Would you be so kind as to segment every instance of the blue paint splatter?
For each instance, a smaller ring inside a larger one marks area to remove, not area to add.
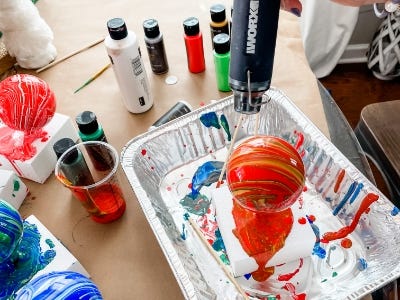
[[[220,117],[220,123],[223,128],[225,131],[226,132],[228,141],[231,141],[231,135],[230,131],[229,124],[226,117],[222,114]]]
[[[353,182],[349,187],[348,191],[346,193],[343,198],[335,208],[333,211],[333,215],[336,216],[346,203],[348,199],[349,199],[351,195],[355,190],[357,185],[358,185],[357,182]]]
[[[216,127],[214,128],[220,129],[221,127],[219,123],[217,114],[214,112],[208,112],[210,113],[206,113],[200,116],[200,120],[204,126],[208,127],[206,128],[212,127]]]
[[[312,254],[317,256],[322,259],[324,259],[326,256],[326,250],[321,247],[319,242],[315,243]]]
[[[392,217],[393,216],[396,216],[399,212],[399,208],[398,208],[395,206],[394,206],[391,212]]]
[[[363,189],[364,185],[363,183],[359,183],[351,198],[349,202],[351,203],[349,204],[352,204],[358,196],[362,189]]]
[[[215,235],[216,239],[213,243],[212,246],[214,250],[219,251],[225,251],[225,246],[219,229],[218,228],[215,232]]]
[[[244,277],[247,279],[245,280],[249,280],[251,277],[251,273],[247,273],[249,274],[245,274]]]
[[[195,198],[199,195],[200,189],[204,186],[208,186],[213,183],[218,182],[224,163],[220,161],[208,161],[199,167],[194,174],[192,178],[191,191],[192,189],[191,197]]]
[[[187,238],[186,233],[186,227],[184,222],[182,225],[182,231],[180,235],[180,237],[184,240],[186,240],[186,236]]]
[[[194,198],[193,198],[191,194],[187,194],[184,198],[180,200],[180,204],[184,207],[187,212],[197,215],[202,216],[206,214],[211,204],[211,201],[205,195],[199,194]]]
[[[316,241],[314,245],[312,254],[317,256],[322,259],[326,257],[326,250],[320,246],[320,231],[318,227],[318,225],[317,227],[307,215],[307,218],[316,237]]]
[[[361,271],[365,270],[366,269],[368,265],[367,266],[367,262],[364,258],[360,258],[358,261],[357,268]]]

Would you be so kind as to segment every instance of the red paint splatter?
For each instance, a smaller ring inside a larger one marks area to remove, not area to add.
[[[314,215],[307,215],[307,219],[312,223],[315,222],[316,218]]]
[[[354,231],[360,219],[362,214],[368,212],[369,210],[369,206],[380,198],[377,194],[369,193],[364,198],[361,203],[359,208],[354,217],[350,225],[346,226],[342,228],[336,232],[326,232],[321,240],[321,242],[326,243],[330,241],[339,239],[344,238],[349,234]]]
[[[285,289],[290,292],[291,296],[293,300],[305,300],[306,298],[306,294],[304,293],[296,295],[296,290],[295,286],[291,283],[287,283],[281,288]]]
[[[340,185],[344,178],[345,174],[345,170],[343,169],[341,169],[338,175],[334,188],[334,192],[337,193],[340,187]]]
[[[200,107],[205,106],[205,102],[201,101],[199,105]]]
[[[304,136],[301,132],[297,131],[293,131],[295,132],[293,133],[297,135],[297,140],[295,146],[294,144],[294,148],[298,151],[303,144],[304,142]]]
[[[15,130],[5,126],[0,127],[0,154],[7,158],[12,165],[15,160],[24,161],[31,159],[37,152],[37,148],[32,144],[37,140],[41,140],[49,134],[41,129],[28,133]]]
[[[188,186],[189,189],[192,189],[192,183],[189,183]]]
[[[238,239],[246,253],[255,259],[259,267],[256,271],[251,274],[255,281],[266,281],[274,272],[274,267],[265,267],[266,263],[284,246],[285,241],[291,230],[293,225],[293,215],[291,209],[289,208],[279,212],[272,212],[268,213],[252,211],[245,208],[235,200],[233,203],[233,208],[232,212],[236,227],[233,232]]]
[[[352,247],[352,241],[350,240],[351,239],[345,238],[341,241],[341,246],[344,248],[348,249]]]
[[[168,190],[166,191],[172,191],[172,189],[169,185],[166,189]]]
[[[278,276],[278,280],[281,281],[288,281],[292,279],[300,270],[303,265],[303,260],[304,259],[300,258],[300,262],[298,268],[292,272],[287,274],[281,274]]]
[[[302,217],[298,219],[298,223],[303,225],[307,223],[307,219],[304,217]]]
[[[141,152],[142,155],[145,156],[147,152],[147,150],[146,149],[142,149]]]

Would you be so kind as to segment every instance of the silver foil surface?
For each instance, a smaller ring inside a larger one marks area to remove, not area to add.
[[[298,146],[305,165],[308,191],[303,204],[316,218],[315,223],[319,228],[322,237],[323,231],[336,231],[350,225],[362,207],[363,199],[372,194],[380,197],[362,213],[355,229],[349,236],[353,243],[351,249],[344,249],[338,240],[323,245],[327,255],[322,258],[310,253],[310,257],[305,258],[292,290],[274,278],[261,283],[252,281],[242,276],[236,279],[250,297],[256,299],[275,299],[269,295],[279,295],[280,299],[298,299],[299,294],[308,299],[359,299],[400,276],[400,216],[397,209],[318,129],[282,92],[273,88],[266,92],[272,101],[262,106],[258,115],[240,115],[233,110],[233,98],[229,97],[199,109],[133,139],[126,144],[121,155],[121,164],[148,221],[168,261],[185,298],[190,299],[243,299],[240,294],[214,258],[184,218],[185,210],[179,201],[188,190],[188,185],[195,170],[204,161],[225,160],[230,146],[230,139],[238,125],[236,142],[256,133],[281,137]],[[224,115],[230,130],[213,126],[205,126],[200,117],[212,113],[220,119]],[[238,124],[240,116],[244,119]]]

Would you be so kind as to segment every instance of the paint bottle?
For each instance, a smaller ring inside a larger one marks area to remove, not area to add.
[[[210,7],[210,12],[211,18],[210,27],[212,44],[213,44],[213,40],[216,35],[222,33],[228,34],[229,36],[229,25],[228,21],[226,17],[226,13],[225,6],[222,4],[215,4]]]
[[[88,141],[97,141],[108,142],[101,124],[98,123],[95,113],[88,111],[84,111],[76,116],[75,120],[79,130],[78,132],[79,136],[83,142]]]
[[[123,101],[128,111],[135,113],[141,113],[151,109],[153,102],[150,92],[150,87],[148,79],[141,55],[136,35],[134,32],[128,30],[124,20],[121,18],[113,18],[107,22],[107,26],[109,34],[105,39],[104,43],[109,57],[111,61],[115,76],[121,92]]]
[[[191,112],[192,108],[190,104],[183,100],[180,100],[155,122],[149,129],[149,130],[154,129],[164,124],[188,113]]]
[[[227,92],[231,90],[229,83],[229,75],[230,53],[230,39],[228,34],[224,33],[221,33],[216,35],[213,39],[213,45],[214,47],[213,54],[218,91]]]
[[[63,173],[66,178],[72,185],[77,186],[86,186],[94,184],[94,180],[89,169],[85,160],[82,153],[76,148],[74,150],[69,152],[66,157],[64,157],[61,165],[61,169]],[[75,146],[75,142],[69,138],[62,138],[53,144],[53,149],[58,159],[70,148]]]
[[[98,123],[96,115],[90,111],[84,111],[76,116],[75,120],[78,127],[78,133],[80,138],[83,142],[90,141],[99,141],[107,143],[107,139],[104,132],[102,126]],[[96,170],[105,171],[110,169],[111,165],[112,159],[106,151],[102,151],[103,147],[90,146],[87,149],[90,158]]]
[[[158,22],[154,19],[148,19],[143,22],[143,25],[145,36],[144,38],[148,53],[151,67],[152,71],[156,74],[163,74],[167,72],[169,68],[166,55],[162,33],[160,33]]]
[[[184,31],[184,39],[186,48],[187,58],[188,67],[190,72],[195,73],[199,73],[205,71],[205,64],[203,42],[203,37],[199,27],[199,22],[197,18],[193,17],[188,17],[190,18],[185,19],[183,23]]]

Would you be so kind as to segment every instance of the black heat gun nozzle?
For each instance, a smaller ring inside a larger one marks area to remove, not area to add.
[[[261,107],[263,94],[269,89],[271,81],[274,58],[280,6],[280,0],[234,0],[233,8],[231,37],[229,83],[233,93],[235,111],[246,114],[258,113]]]

